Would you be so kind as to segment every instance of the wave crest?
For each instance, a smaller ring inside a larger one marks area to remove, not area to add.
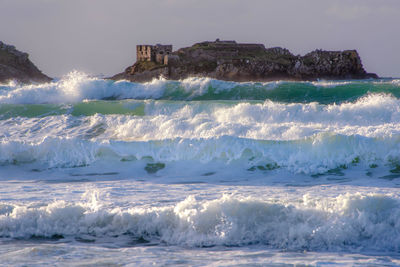
[[[246,82],[242,83],[221,81],[204,77],[193,77],[178,81],[170,81],[163,79],[156,79],[146,83],[133,83],[126,81],[118,81],[106,80],[92,77],[80,72],[75,71],[68,74],[58,81],[35,85],[20,85],[14,84],[0,85],[0,103],[19,104],[66,103],[73,103],[80,102],[86,99],[92,100],[111,99],[159,99],[182,100],[206,100],[215,99],[236,100],[240,99],[255,100],[263,100],[268,99],[283,102],[308,102],[331,103],[347,101],[352,101],[369,92],[379,93],[384,92],[390,93],[400,98],[400,89],[397,80],[367,81],[348,81],[338,82],[330,81],[308,82],[296,82],[278,81],[262,83],[256,82]]]
[[[294,173],[315,174],[323,173],[336,168],[343,169],[360,164],[367,168],[370,164],[388,165],[395,168],[400,160],[400,140],[396,138],[382,140],[357,136],[346,136],[331,134],[319,134],[303,140],[287,141],[262,141],[224,136],[217,138],[195,140],[191,139],[180,139],[156,141],[133,141],[129,142],[121,141],[92,141],[73,138],[46,138],[36,143],[31,143],[12,141],[1,141],[0,146],[0,163],[5,164],[38,163],[46,168],[86,166],[112,158],[117,161],[125,162],[125,168],[136,168],[136,174],[144,173],[142,165],[126,162],[139,160],[145,162],[149,159],[153,162],[160,162],[164,164],[177,164],[179,169],[191,162],[198,164],[205,164],[217,162],[225,167],[231,163],[245,170],[266,170],[283,169]],[[182,168],[189,173],[191,168]],[[173,173],[179,170],[169,170]]]
[[[142,239],[154,242],[188,246],[209,246],[220,245],[237,246],[252,244],[261,244],[280,249],[327,251],[350,250],[398,251],[400,247],[400,204],[399,199],[383,195],[352,195],[346,194],[321,202],[306,195],[300,204],[269,201],[225,195],[219,199],[198,201],[192,196],[174,206],[144,208],[139,206],[126,209],[115,208],[111,210],[101,206],[100,202],[78,203],[55,202],[42,207],[15,206],[0,214],[0,237],[29,238],[33,236],[51,237],[55,236],[96,239],[102,237],[117,238],[128,235],[133,239]]]

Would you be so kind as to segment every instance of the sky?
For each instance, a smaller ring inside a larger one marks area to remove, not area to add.
[[[400,0],[228,0],[39,0],[0,0],[0,40],[30,54],[30,59],[46,74],[53,77],[60,77],[74,70],[83,71],[94,75],[103,74],[107,76],[121,72],[136,61],[136,44],[172,44],[175,50],[202,41],[220,39],[242,42],[261,43],[268,47],[280,46],[287,48],[293,53],[303,55],[315,49],[334,50],[357,49],[360,55],[365,69],[384,77],[400,77]]]

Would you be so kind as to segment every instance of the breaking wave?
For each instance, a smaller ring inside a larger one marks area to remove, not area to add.
[[[383,165],[388,166],[393,169],[399,168],[400,160],[400,141],[399,137],[383,139],[357,136],[347,136],[331,134],[319,134],[303,140],[285,141],[271,141],[247,139],[224,136],[219,138],[201,139],[180,139],[156,141],[93,141],[74,138],[46,138],[38,142],[10,141],[1,141],[0,146],[0,163],[5,164],[39,163],[48,168],[59,167],[73,167],[89,165],[101,160],[115,159],[129,165],[129,162],[140,160],[151,163],[155,162],[164,165],[181,163],[181,167],[185,166],[186,162],[197,162],[199,165],[217,161],[226,166],[231,163],[249,170],[265,170],[284,169],[294,173],[316,174],[323,173],[336,168],[341,168],[345,169],[360,164],[365,167]],[[135,168],[134,164],[130,168]]]
[[[48,168],[86,166],[110,157],[120,161],[138,161],[147,159],[167,165],[171,163],[194,161],[202,164],[217,161],[229,164],[233,162],[245,169],[283,169],[294,173],[317,174],[333,169],[350,167],[355,162],[364,166],[382,165],[394,170],[400,165],[400,100],[392,96],[383,94],[370,94],[359,99],[355,102],[325,105],[316,103],[277,103],[267,100],[263,102],[221,101],[164,101],[146,100],[100,101],[79,103],[71,106],[48,105],[37,108],[31,105],[17,108],[13,106],[3,107],[3,118],[0,122],[0,164],[39,163]],[[34,113],[42,112],[42,116],[22,116],[26,113]],[[105,115],[96,112],[111,113]]]
[[[60,80],[44,84],[20,85],[13,83],[0,85],[0,103],[16,104],[75,103],[85,100],[130,99],[196,100],[238,100],[242,99],[253,100],[269,100],[281,102],[299,102],[303,103],[316,102],[325,104],[334,103],[340,103],[344,101],[353,101],[367,93],[388,93],[400,98],[400,81],[391,79],[374,81],[330,81],[308,82],[296,82],[278,81],[261,83],[257,82],[249,82],[241,83],[222,81],[207,78],[195,77],[177,81],[170,81],[162,79],[158,79],[145,83],[133,83],[125,81],[115,81],[89,77],[85,73],[72,72]]]
[[[17,238],[73,238],[87,242],[93,242],[99,238],[119,239],[128,236],[130,244],[135,240],[139,243],[160,242],[170,245],[192,246],[240,246],[252,244],[260,244],[279,249],[319,251],[369,251],[400,252],[400,200],[392,195],[360,194],[345,194],[332,198],[325,198],[321,201],[306,194],[299,201],[291,203],[280,200],[272,200],[266,201],[262,199],[237,197],[233,195],[225,195],[218,199],[200,201],[191,196],[173,206],[155,207],[132,206],[124,208],[115,207],[110,209],[98,199],[93,199],[89,202],[73,203],[58,201],[39,206],[32,205],[28,206],[0,203],[0,237]]]

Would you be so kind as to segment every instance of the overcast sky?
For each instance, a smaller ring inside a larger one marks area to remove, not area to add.
[[[295,54],[304,54],[315,49],[336,50],[357,49],[368,72],[375,72],[381,76],[400,77],[400,0],[240,0],[48,0],[0,0],[0,40],[6,43],[15,45],[18,49],[29,53],[32,61],[45,73],[51,76],[61,76],[72,70],[79,70],[94,74],[112,75],[122,71],[129,65],[134,64],[136,44],[174,44],[174,50],[204,40],[226,39],[247,42],[264,43],[267,47],[280,46],[287,48]]]

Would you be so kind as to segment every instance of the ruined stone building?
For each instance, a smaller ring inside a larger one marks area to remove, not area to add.
[[[168,63],[168,55],[173,52],[172,51],[172,45],[165,45],[158,44],[154,45],[137,45],[137,61],[148,61],[155,62],[159,64],[167,65]]]

